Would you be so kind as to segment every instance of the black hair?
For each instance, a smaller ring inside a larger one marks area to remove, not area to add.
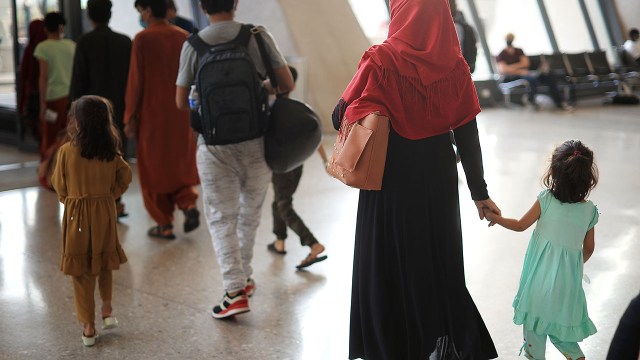
[[[218,13],[225,12],[230,13],[234,8],[236,0],[200,0],[202,7],[207,14],[212,15]]]
[[[135,0],[134,7],[148,8],[150,7],[153,17],[157,19],[164,19],[166,15],[167,9],[167,4],[166,0]]]
[[[57,12],[49,12],[44,16],[45,29],[50,33],[55,33],[59,31],[60,25],[65,25],[66,21],[64,17],[61,13]]]
[[[549,168],[543,178],[543,183],[560,202],[567,203],[576,203],[585,200],[589,193],[596,185],[598,181],[598,171],[594,159],[593,152],[579,140],[568,140],[556,148],[552,155]]]
[[[177,9],[174,1],[172,0],[167,0],[167,8],[168,10],[172,10],[177,11]]]
[[[111,14],[112,2],[109,0],[88,0],[87,5],[87,14],[90,19],[94,22],[98,24],[107,24],[111,18],[112,12]]]
[[[113,111],[111,103],[106,99],[102,97],[93,95],[87,95],[79,98],[72,103],[69,112],[69,116],[70,120],[67,128],[72,144],[79,147],[83,158],[90,159],[96,158],[102,161],[112,161],[116,155],[120,155],[120,150],[121,141],[119,133],[113,122]]]
[[[630,38],[631,37],[636,36],[640,36],[640,31],[636,28],[632,28],[629,33]]]

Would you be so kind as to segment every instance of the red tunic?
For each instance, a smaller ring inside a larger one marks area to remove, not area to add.
[[[148,28],[137,34],[132,44],[131,60],[125,100],[125,125],[137,118],[139,123],[137,131],[137,162],[141,187],[149,192],[168,194],[185,187],[199,184],[195,160],[195,141],[189,122],[189,112],[177,109],[175,102],[175,82],[178,73],[180,52],[188,34],[183,30],[166,22],[151,23]]]

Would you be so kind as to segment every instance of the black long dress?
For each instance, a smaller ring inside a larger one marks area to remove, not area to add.
[[[420,140],[410,140],[403,138],[392,130],[389,139],[387,159],[381,191],[360,191],[356,233],[352,291],[349,358],[373,360],[454,359],[489,359],[497,357],[496,350],[486,327],[465,285],[456,160],[449,133]],[[482,159],[476,124],[475,120],[453,130],[473,200],[483,200],[488,198],[483,172]]]

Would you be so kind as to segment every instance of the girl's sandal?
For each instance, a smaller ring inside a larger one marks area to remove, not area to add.
[[[94,329],[94,333],[93,336],[89,337],[85,336],[84,331],[83,329],[82,336],[83,345],[87,347],[90,347],[95,345],[96,339],[98,336],[97,330],[96,332]]]
[[[112,329],[118,327],[119,323],[116,317],[112,316],[108,316],[108,317],[103,318],[103,323],[102,328],[103,330],[107,330]]]

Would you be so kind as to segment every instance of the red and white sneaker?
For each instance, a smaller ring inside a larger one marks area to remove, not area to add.
[[[213,307],[211,313],[212,317],[219,319],[251,311],[250,310],[248,298],[243,289],[235,297],[230,297],[228,293],[225,293],[219,304]]]
[[[247,281],[244,291],[248,297],[254,296],[253,295],[255,291],[256,287],[255,281],[252,278],[248,278]]]

